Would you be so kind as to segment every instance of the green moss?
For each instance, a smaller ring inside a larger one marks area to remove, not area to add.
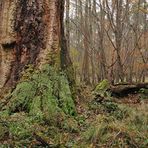
[[[110,87],[109,82],[109,81],[105,79],[106,80],[101,81],[95,88],[93,92],[94,95],[98,95],[98,94],[103,97],[110,97],[110,95],[108,91],[107,93],[107,89],[109,89],[109,85]]]
[[[96,86],[95,91],[103,91],[108,89],[109,88],[109,84],[108,79],[107,81],[106,79],[102,81]]]
[[[31,136],[31,130],[29,126],[30,125],[23,124],[25,123],[13,122],[15,123],[11,123],[9,129],[10,134],[13,135],[14,138],[21,139],[25,139]]]
[[[66,73],[67,78],[70,88],[73,98],[74,99],[76,95],[77,91],[76,93],[76,85],[74,73],[73,65],[70,65],[66,67],[64,71],[65,75]]]
[[[61,104],[59,104],[63,110],[66,114],[75,115],[76,111],[75,110],[74,100],[73,102],[71,91],[70,90],[68,81],[64,75],[61,75],[60,78],[60,83],[59,98],[60,98],[59,103]]]
[[[76,115],[75,105],[73,100],[72,95],[67,78],[64,72],[61,72],[52,67],[48,65],[44,65],[41,70],[37,70],[33,69],[29,65],[29,69],[25,70],[21,79],[18,83],[13,91],[8,97],[9,101],[4,108],[2,108],[3,112],[0,112],[0,120],[5,121],[8,126],[8,133],[14,141],[10,145],[21,147],[26,146],[26,147],[31,144],[32,140],[34,140],[34,133],[40,136],[48,142],[50,143],[52,141],[54,145],[58,144],[63,145],[62,140],[65,136],[64,133],[60,133],[62,129],[68,132],[75,132],[78,130],[77,123],[71,116]],[[55,133],[53,129],[49,128],[52,126],[57,130]],[[5,131],[2,136],[5,137]],[[69,139],[65,139],[65,142]]]
[[[44,116],[46,119],[52,121],[50,120],[54,121],[57,120],[57,115],[58,117],[60,110],[62,113],[62,111],[58,106],[57,101],[56,103],[56,98],[54,97],[50,94],[48,96],[48,93],[44,95],[42,99],[43,112]]]
[[[30,105],[30,110],[29,114],[33,116],[36,116],[40,118],[43,118],[43,115],[41,109],[41,97],[40,96],[36,96],[35,98],[34,96],[32,103]]]
[[[64,74],[57,71],[52,67],[48,65],[44,65],[42,69],[43,70],[37,71],[27,70],[27,77],[25,72],[25,79],[23,75],[23,77],[17,85],[13,92],[10,95],[10,100],[8,104],[7,105],[6,109],[9,110],[10,114],[17,112],[23,111],[29,113],[29,115],[36,116],[40,118],[44,118],[47,120],[51,120],[49,121],[56,119],[59,114],[63,112],[68,115],[75,115],[76,111],[71,92],[69,86],[68,80]],[[29,75],[28,77],[29,73],[30,71],[30,77]]]
[[[36,91],[36,87],[34,83],[30,81],[23,81],[25,82],[20,82],[17,86],[15,90],[12,92],[10,102],[8,104],[8,108],[10,112],[15,112],[16,110],[20,111],[18,110],[26,110],[30,109],[28,107],[30,102],[33,98],[35,95]]]

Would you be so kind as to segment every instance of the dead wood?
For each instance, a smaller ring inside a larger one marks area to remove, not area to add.
[[[135,94],[139,93],[140,89],[145,88],[143,89],[147,89],[148,87],[148,83],[136,83],[130,84],[126,83],[128,84],[121,84],[111,85],[109,89],[113,97],[114,96],[121,97],[128,96],[128,94]]]

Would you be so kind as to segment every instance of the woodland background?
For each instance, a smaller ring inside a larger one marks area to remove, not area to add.
[[[148,0],[47,0],[0,0],[0,148],[62,148],[148,148]]]
[[[104,79],[108,79],[111,83],[128,82],[130,83],[135,82],[143,82],[147,81],[148,57],[148,0],[96,0],[67,0],[65,16],[66,35],[68,42],[68,46],[70,46],[71,56],[74,63],[75,75],[78,81],[93,85]]]

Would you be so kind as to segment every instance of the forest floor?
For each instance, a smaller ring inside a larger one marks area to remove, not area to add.
[[[80,127],[81,131],[79,136],[77,140],[77,147],[100,148],[113,148],[111,147],[120,148],[147,148],[148,146],[148,103],[147,101],[148,97],[140,94],[129,94],[128,96],[120,98],[115,98],[111,97],[110,99],[102,101],[103,102],[96,102],[98,101],[91,98],[93,98],[90,94],[90,89],[84,89],[84,91],[81,95],[85,97],[80,97],[80,99],[78,105],[78,111],[79,115],[84,117],[85,121]]]
[[[51,124],[45,121],[41,121],[38,119],[28,118],[24,112],[17,113],[10,117],[9,118],[5,117],[5,121],[0,122],[0,148],[14,147],[23,148],[21,147],[39,148],[45,147],[62,148],[66,147],[69,148],[148,148],[148,99],[146,95],[140,94],[131,94],[125,97],[121,98],[114,98],[112,97],[104,101],[100,102],[94,99],[92,93],[91,88],[87,87],[79,87],[79,94],[74,102],[76,102],[77,114],[76,116],[72,117],[67,116],[66,120],[62,121],[59,118],[59,123]]]

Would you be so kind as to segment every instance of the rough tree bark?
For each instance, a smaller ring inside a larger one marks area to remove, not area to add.
[[[2,8],[0,12],[1,19],[0,28],[1,32],[0,34],[1,56],[1,60],[0,67],[1,71],[0,76],[0,84],[1,88],[9,84],[10,86],[19,79],[19,74],[27,64],[33,64],[37,66],[40,66],[48,63],[53,65],[61,63],[53,59],[52,55],[57,55],[55,56],[60,57],[60,53],[61,47],[66,48],[60,45],[63,44],[62,33],[63,35],[62,29],[62,25],[61,21],[63,16],[63,11],[61,6],[63,2],[43,0],[39,2],[39,1],[35,0],[29,1],[18,0],[18,2],[8,0],[0,2]]]
[[[0,20],[1,18],[0,27],[0,88],[1,92],[9,88],[15,87],[7,99],[1,94],[1,100],[6,99],[2,105],[2,107],[7,106],[6,108],[11,112],[15,112],[19,110],[24,110],[28,112],[35,113],[35,109],[45,114],[51,111],[50,107],[51,108],[62,108],[65,113],[72,113],[74,108],[74,104],[72,101],[72,95],[69,87],[71,87],[74,82],[72,69],[72,64],[67,51],[66,42],[64,35],[63,22],[64,0],[2,0],[0,3]],[[25,103],[25,101],[30,102],[30,105]],[[36,108],[34,104],[38,104]],[[53,113],[55,112],[53,109]]]

